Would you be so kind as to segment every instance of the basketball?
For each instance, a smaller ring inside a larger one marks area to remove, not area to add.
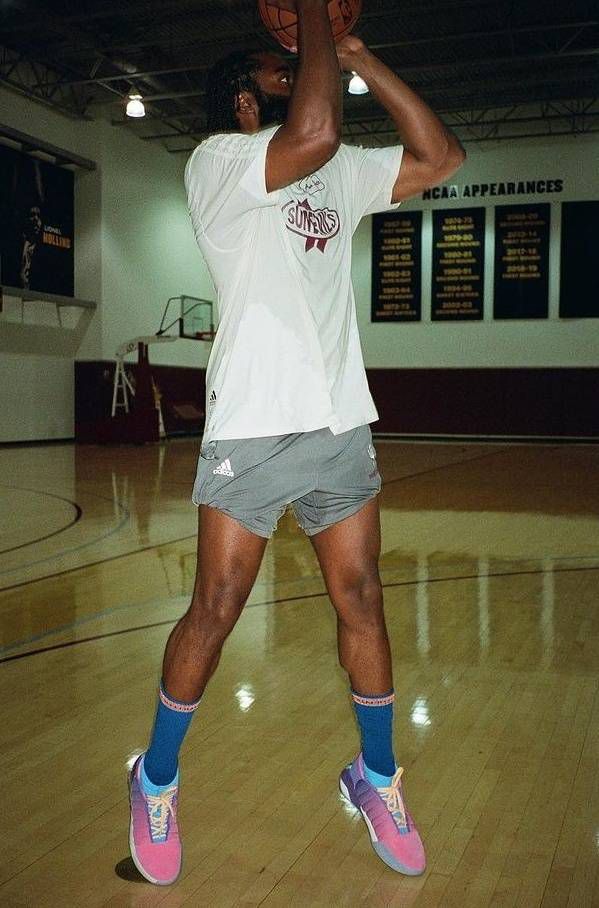
[[[288,50],[297,46],[298,40],[297,12],[284,9],[269,0],[257,0],[261,17],[266,27],[280,44]],[[353,29],[361,13],[362,5],[362,0],[329,0],[328,7],[329,16],[335,41],[339,41]]]

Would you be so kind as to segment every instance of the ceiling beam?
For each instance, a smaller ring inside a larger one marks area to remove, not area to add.
[[[452,85],[443,89],[437,88],[438,97],[427,97],[427,101],[441,117],[456,115],[465,110],[500,110],[510,104],[520,106],[530,103],[530,80],[523,85],[520,79],[509,84],[502,80],[498,82],[488,82],[480,85],[478,93],[465,92],[463,87]],[[593,99],[599,96],[599,75],[593,83],[585,87],[583,100],[579,102],[564,92],[558,99],[555,92],[562,86],[555,87],[547,83],[543,76],[539,74],[534,81],[545,90],[536,92],[535,103],[556,105],[571,104],[591,105],[595,103]],[[362,99],[353,99],[345,113],[344,125],[349,126],[371,122],[385,122],[388,118],[385,111],[371,101],[366,108]],[[197,124],[193,130],[179,129],[179,136],[159,134],[161,139],[193,136],[199,141],[207,136],[204,117],[194,115],[194,119],[204,121]],[[133,128],[142,126],[146,119],[137,121],[113,121],[113,125],[126,126]],[[584,110],[574,110],[569,115],[584,116]],[[502,93],[502,100],[498,102],[496,93],[500,89]],[[573,73],[570,81],[578,82],[578,75]],[[164,117],[160,122],[167,122]],[[170,121],[167,125],[172,128]]]
[[[9,141],[20,145],[23,150],[40,152],[55,159],[56,162],[62,164],[69,164],[90,171],[95,170],[97,165],[94,161],[78,155],[49,143],[24,133],[0,122],[0,137],[8,139]]]
[[[198,0],[136,0],[129,0],[124,7],[123,2],[113,3],[103,2],[83,12],[59,17],[67,25],[74,25],[100,21],[104,19],[112,20],[123,15],[148,14],[154,12],[183,11],[198,12]],[[475,6],[476,7],[497,6],[496,0],[453,0],[447,3],[440,0],[379,0],[375,9],[376,0],[369,0],[371,9],[363,11],[361,20],[386,17],[397,14],[404,15],[409,11],[421,13],[435,13]],[[45,27],[48,23],[45,16],[29,17],[24,22],[21,10],[17,10],[13,13],[14,21],[10,22],[10,9],[3,12],[4,20],[1,31],[5,35],[16,34]],[[202,0],[203,12],[212,13],[221,16],[223,12],[223,0]],[[247,0],[226,0],[226,10],[233,13],[246,12],[248,5]]]
[[[590,118],[599,118],[599,110],[594,111],[590,108],[599,102],[599,98],[572,102],[578,109],[566,109],[562,112],[521,116],[509,115],[515,108],[508,108],[504,115],[490,119],[485,116],[480,116],[480,111],[461,111],[445,112],[444,121],[451,129],[460,128],[479,128],[510,124],[524,124]],[[383,113],[377,117],[349,119],[344,122],[344,129],[348,131],[356,127],[363,127],[364,134],[374,134],[378,135],[398,133],[390,117]],[[161,133],[140,136],[145,141],[155,141],[167,139],[186,138],[199,135],[205,137],[206,133],[197,130],[189,134]],[[553,108],[557,109],[557,101]],[[516,109],[522,105],[516,105]]]
[[[561,101],[541,100],[532,104],[529,98],[505,108],[498,107],[496,103],[484,100],[476,109],[468,107],[452,107],[438,110],[439,114],[451,129],[461,132],[476,129],[483,130],[496,127],[515,127],[533,124],[547,124],[548,129],[534,134],[542,136],[554,134],[555,124],[566,122],[570,123],[569,132],[560,134],[595,132],[596,128],[588,129],[584,127],[599,120],[599,83],[595,94],[584,98],[565,99]],[[391,118],[382,110],[377,116],[355,117],[344,122],[344,135],[348,138],[358,141],[375,137],[389,138],[398,134]],[[170,153],[189,153],[197,146],[188,144],[180,148],[166,147]],[[201,130],[185,138],[198,142],[207,137],[208,133]],[[530,137],[533,133],[520,133],[506,132],[504,137]],[[156,139],[181,138],[185,136],[149,136],[143,137],[149,141]],[[480,136],[461,136],[462,140],[482,140]],[[529,111],[531,107],[536,108],[534,112]]]
[[[587,58],[594,57],[599,57],[599,48],[589,48],[579,51],[570,50],[560,55],[553,53],[541,53],[510,57],[489,57],[477,59],[470,58],[449,63],[424,65],[409,65],[401,67],[397,70],[398,75],[408,81],[416,75],[425,75],[430,72],[436,73],[443,72],[453,73],[464,68],[496,66],[509,66],[512,70],[515,65],[543,62],[554,62],[581,57]],[[185,91],[170,91],[157,94],[144,95],[144,101],[152,102],[205,97],[205,89],[196,88]],[[518,83],[522,84],[524,78],[529,82],[530,74],[518,77]],[[418,85],[413,86],[420,92],[425,91],[428,86]],[[541,78],[541,82],[548,80],[548,76],[545,72]],[[430,84],[431,91],[439,90],[435,84]],[[578,79],[583,80],[586,74],[578,73]],[[476,87],[476,80],[471,78],[470,85]],[[91,103],[106,103],[98,100]],[[499,77],[504,79],[504,74],[500,73]],[[555,77],[554,70],[551,75]]]
[[[470,10],[483,11],[489,7],[493,12],[497,12],[497,0],[428,0],[400,0],[393,6],[393,0],[380,0],[379,8],[362,12],[357,31],[359,33],[361,24],[395,17],[400,20],[408,18],[410,14],[420,20],[428,13],[438,18],[442,13],[466,13]],[[94,49],[109,56],[113,54],[134,54],[139,50],[160,46],[160,39],[154,38],[127,44],[106,44],[99,46],[95,43],[87,43],[81,39],[70,44],[55,45],[51,48],[53,53],[85,54]],[[232,44],[239,40],[247,44],[248,40],[260,39],[272,48],[275,42],[268,34],[260,20],[254,6],[248,22],[246,18],[243,33],[234,32],[230,35],[221,36],[210,44]],[[27,20],[30,24],[27,29],[36,33],[40,50],[45,49],[48,45],[48,27],[54,28],[60,34],[60,22],[68,23],[68,19],[44,17],[38,20]],[[169,50],[192,44],[194,36],[188,35],[184,39],[168,42]],[[230,12],[247,12],[247,2],[241,6],[232,4],[230,0],[225,1]],[[0,42],[11,35],[3,28],[0,32]],[[222,16],[223,11],[222,2],[216,11]],[[123,13],[122,4],[117,11]],[[199,45],[193,44],[193,50]]]
[[[568,22],[538,25],[522,26],[509,29],[504,29],[455,33],[447,35],[432,35],[420,38],[369,44],[369,48],[374,51],[442,43],[487,39],[494,40],[516,34],[552,33],[570,29],[575,30],[577,36],[588,27],[599,26],[599,20],[588,20],[584,21]],[[213,61],[166,68],[132,71],[127,75],[132,79],[205,71],[213,65]],[[124,77],[122,73],[83,79],[62,81],[61,85],[93,85],[122,80]],[[245,36],[232,36],[232,40],[246,41]],[[204,45],[209,48],[214,48],[214,41]],[[203,45],[197,45],[196,51],[200,54]]]

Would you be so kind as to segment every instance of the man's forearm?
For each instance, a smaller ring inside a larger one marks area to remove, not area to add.
[[[388,112],[393,120],[403,143],[418,160],[433,167],[441,167],[448,159],[455,156],[463,157],[463,150],[457,138],[442,122],[426,103],[402,80],[366,48],[354,57],[353,65],[355,70],[365,81],[374,96]]]
[[[299,23],[299,38],[300,60],[294,81],[294,88],[287,121],[288,126],[302,132],[318,136],[332,131],[340,137],[342,120],[342,96],[340,72],[328,14],[328,0],[296,0]]]

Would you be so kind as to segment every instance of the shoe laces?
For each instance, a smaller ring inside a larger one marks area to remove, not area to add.
[[[168,825],[169,816],[175,819],[174,799],[177,792],[177,788],[173,787],[156,796],[145,794],[145,798],[147,802],[150,825],[150,830],[152,839],[166,838]]]
[[[377,791],[385,803],[388,809],[391,813],[396,823],[399,827],[408,828],[408,820],[401,787],[401,780],[403,772],[403,767],[399,767],[396,771],[394,775],[390,786],[377,787]]]

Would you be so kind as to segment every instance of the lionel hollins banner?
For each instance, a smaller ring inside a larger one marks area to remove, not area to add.
[[[0,146],[0,235],[1,277],[2,285],[72,297],[74,293],[74,174],[68,170],[5,146]]]

